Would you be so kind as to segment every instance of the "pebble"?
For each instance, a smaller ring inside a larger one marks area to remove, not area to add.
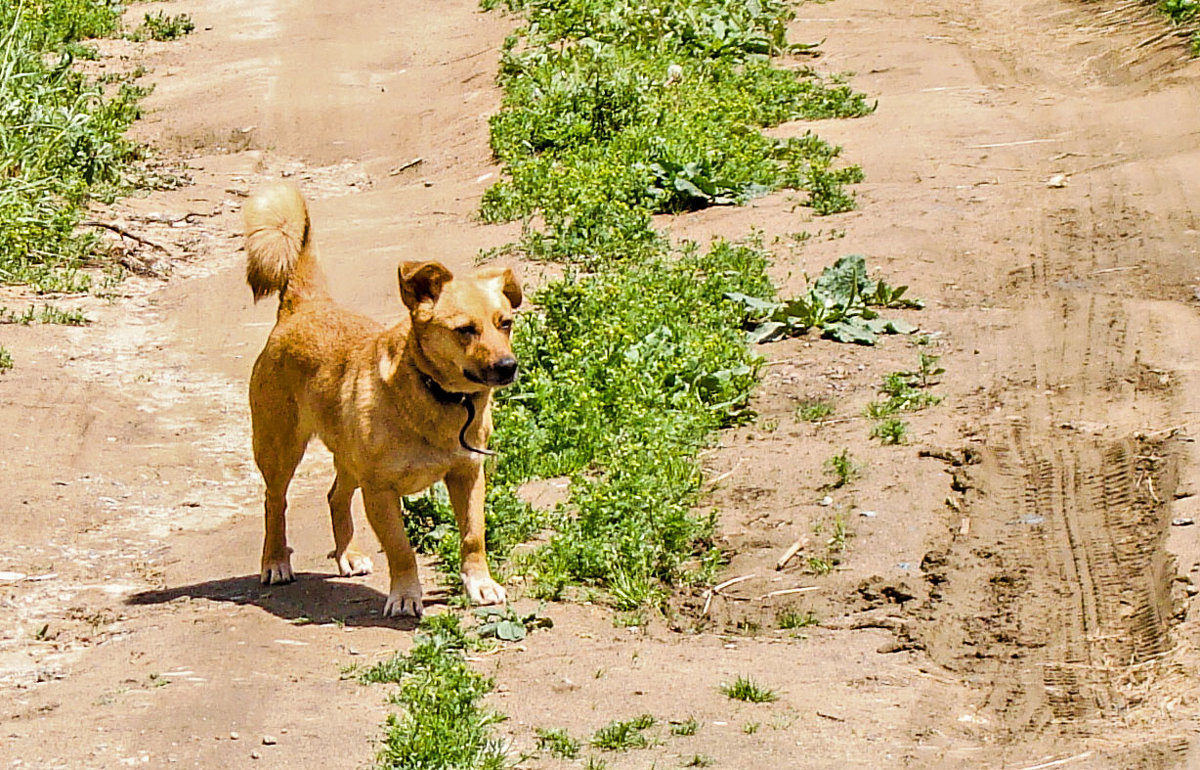
[[[235,731],[231,731],[229,735],[230,739],[235,741],[240,739],[240,735],[239,733]]]
[[[263,735],[261,740],[263,745],[274,745],[277,743],[277,739],[271,735]]]
[[[254,760],[260,759],[262,755],[259,751],[253,750],[250,754],[251,759],[256,759]]]

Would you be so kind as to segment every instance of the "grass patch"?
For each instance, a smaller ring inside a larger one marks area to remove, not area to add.
[[[810,611],[803,611],[791,609],[782,612],[776,617],[776,621],[778,628],[786,630],[791,630],[809,627],[817,625],[819,621],[814,613]]]
[[[146,91],[130,83],[105,84],[89,79],[72,67],[74,60],[96,55],[82,41],[114,33],[119,22],[120,4],[103,0],[42,0],[32,3],[0,3],[0,180],[0,283],[28,283],[42,291],[85,291],[89,284],[75,272],[96,253],[97,237],[77,230],[83,206],[91,199],[111,200],[122,187],[124,170],[139,156],[139,149],[123,135],[139,112],[138,101]]]
[[[553,729],[537,728],[536,733],[538,750],[543,751],[548,751],[552,756],[567,759],[576,759],[579,755],[581,745],[579,741],[572,738],[565,729]]]
[[[906,443],[909,425],[897,416],[901,412],[921,410],[941,402],[942,397],[929,392],[928,388],[937,383],[938,377],[946,371],[938,365],[940,357],[922,352],[918,353],[918,366],[916,370],[892,372],[884,377],[879,390],[887,398],[868,403],[864,411],[865,416],[874,421],[870,436],[879,439],[883,445],[896,445]]]
[[[700,726],[698,721],[695,717],[690,717],[686,720],[672,721],[670,725],[670,734],[677,737],[685,737],[694,736],[698,731]]]
[[[723,694],[732,699],[755,703],[764,703],[773,702],[778,699],[778,694],[774,691],[758,684],[746,677],[740,676],[732,683],[722,684],[720,689]]]
[[[14,311],[6,307],[0,306],[0,324],[14,324],[29,325],[35,323],[81,326],[87,325],[90,321],[81,310],[65,310],[48,304],[42,306],[40,310],[36,310],[32,305],[20,313]]]
[[[796,415],[798,419],[808,422],[820,422],[826,419],[832,415],[834,410],[833,405],[825,401],[809,399],[802,402],[796,407]]]
[[[168,15],[161,10],[153,14],[148,13],[144,14],[143,23],[136,29],[127,35],[128,40],[137,41],[152,40],[162,42],[175,40],[194,32],[195,26],[189,14]]]
[[[870,437],[878,439],[882,445],[899,445],[907,443],[907,438],[910,426],[907,422],[895,417],[889,417],[878,422],[871,428]]]
[[[849,453],[849,449],[844,449],[839,453],[832,456],[824,462],[824,469],[827,475],[831,476],[831,481],[827,484],[827,488],[836,489],[841,488],[862,475],[863,465],[855,460]]]
[[[529,256],[591,264],[634,258],[655,249],[649,215],[740,203],[784,186],[808,190],[808,205],[825,214],[849,209],[854,200],[843,188],[863,178],[858,167],[835,168],[839,150],[811,134],[778,141],[759,130],[792,119],[859,116],[873,111],[873,105],[841,81],[822,78],[811,70],[772,67],[766,56],[795,49],[786,42],[785,27],[793,13],[785,3],[772,0],[749,4],[712,0],[634,4],[605,0],[574,0],[570,2],[508,0],[508,9],[523,12],[530,23],[506,41],[499,79],[505,90],[501,111],[490,121],[493,154],[506,165],[505,178],[485,193],[481,212],[486,221],[502,221],[540,215],[545,231],[528,234],[522,246]]]
[[[1158,8],[1174,23],[1179,24],[1195,20],[1200,13],[1200,0],[1161,0],[1158,4]]]
[[[1188,38],[1190,55],[1194,58],[1200,57],[1200,32],[1197,28],[1200,21],[1200,0],[1159,0],[1156,4],[1158,9],[1169,18],[1174,25],[1185,27],[1185,31],[1191,32]]]
[[[637,749],[646,748],[652,745],[650,738],[644,732],[656,723],[656,719],[652,715],[644,714],[631,720],[621,721],[614,721],[596,731],[590,740],[590,744],[596,748],[608,751],[627,751],[631,749]]]
[[[2,346],[0,346],[0,372],[5,372],[12,369],[14,365],[14,362],[10,352]]]
[[[364,683],[395,683],[399,688],[389,697],[392,702],[402,707],[402,714],[389,714],[385,727],[386,733],[377,757],[377,767],[389,770],[457,770],[464,768],[500,770],[509,766],[501,742],[492,733],[490,726],[503,719],[502,715],[482,707],[480,701],[494,687],[491,680],[473,671],[465,660],[465,653],[475,644],[453,613],[444,613],[423,619],[411,652],[361,671],[357,678]]]

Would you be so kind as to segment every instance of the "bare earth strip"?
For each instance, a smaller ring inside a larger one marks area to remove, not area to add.
[[[1184,768],[1198,763],[1195,626],[1187,617],[1200,550],[1196,503],[1198,227],[1189,202],[1200,199],[1198,72],[1157,32],[1142,12],[1115,3],[843,0],[801,6],[792,39],[824,42],[821,70],[854,72],[853,84],[881,99],[877,113],[858,121],[781,126],[781,134],[816,130],[867,171],[857,212],[814,221],[787,194],[662,221],[678,237],[740,236],[757,227],[781,255],[774,274],[785,293],[843,253],[858,253],[929,306],[905,316],[931,334],[943,366],[942,405],[913,415],[910,445],[880,448],[859,414],[885,372],[913,368],[917,349],[900,339],[870,350],[806,338],[770,345],[758,425],[729,433],[706,455],[732,578],[750,576],[714,596],[680,596],[672,616],[645,629],[617,629],[603,607],[550,605],[557,626],[477,663],[499,686],[490,703],[511,717],[499,727],[517,754],[533,751],[535,727],[566,727],[575,737],[637,714],[699,722],[697,734],[608,758],[610,768],[677,767],[702,754],[722,768]],[[476,222],[478,198],[497,173],[487,148],[487,118],[499,104],[492,78],[510,19],[478,13],[473,2],[187,2],[163,6],[194,17],[199,32],[177,44],[115,50],[148,62],[158,86],[142,136],[186,160],[194,184],[96,212],[168,248],[174,279],[135,278],[116,303],[88,299],[91,328],[0,327],[17,367],[0,378],[0,492],[8,525],[0,536],[0,766],[99,768],[126,766],[353,768],[369,766],[387,707],[384,691],[341,679],[342,666],[382,658],[410,644],[409,627],[380,619],[384,577],[333,578],[324,495],[332,474],[320,451],[303,464],[291,497],[297,584],[267,589],[257,584],[260,486],[250,459],[244,382],[274,314],[252,304],[241,277],[238,207],[248,189],[286,174],[311,194],[316,232],[337,298],[383,319],[399,313],[393,274],[397,260],[435,258],[465,269],[479,249],[511,240],[516,230]],[[776,572],[775,561],[801,535],[821,549],[837,516],[853,533],[838,569],[814,576],[802,557]],[[827,491],[821,462],[844,448],[867,463],[862,481]],[[781,692],[775,704],[733,703],[717,687],[742,674]],[[797,401],[813,395],[835,401],[834,421],[818,426],[796,418]],[[820,625],[789,632],[776,628],[784,612],[813,612]],[[575,766],[540,755],[522,767]]]

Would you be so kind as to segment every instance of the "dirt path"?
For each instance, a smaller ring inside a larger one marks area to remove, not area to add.
[[[884,373],[913,367],[917,350],[902,340],[869,350],[804,339],[771,346],[758,426],[730,433],[708,458],[732,576],[754,575],[713,600],[683,596],[675,617],[646,629],[615,629],[607,609],[565,605],[545,608],[557,626],[479,664],[494,677],[515,755],[533,750],[535,727],[567,727],[576,737],[640,713],[700,723],[697,735],[608,758],[610,768],[679,766],[704,754],[718,767],[1170,768],[1197,760],[1195,623],[1184,619],[1200,549],[1197,527],[1170,524],[1197,516],[1194,435],[1198,409],[1197,225],[1187,203],[1199,199],[1197,79],[1175,49],[1136,46],[1153,34],[1131,11],[1105,16],[1109,3],[843,0],[802,6],[792,37],[825,41],[822,69],[855,71],[854,84],[881,99],[876,115],[852,122],[784,126],[780,131],[818,130],[868,172],[858,212],[811,222],[785,195],[663,222],[680,236],[741,235],[758,226],[781,253],[776,275],[786,291],[843,253],[864,253],[893,283],[907,283],[929,306],[914,314],[941,356],[943,405],[913,415],[910,445],[880,448],[858,415]],[[176,280],[133,279],[115,304],[91,300],[89,329],[4,327],[17,367],[0,379],[0,491],[8,518],[0,569],[0,684],[5,692],[0,766],[367,767],[387,708],[384,691],[340,679],[341,667],[407,647],[408,629],[379,619],[384,577],[345,580],[329,577],[325,456],[311,451],[293,490],[296,585],[266,590],[256,582],[260,485],[249,457],[244,382],[274,313],[252,305],[241,278],[237,210],[247,189],[287,174],[310,192],[317,235],[337,297],[383,319],[398,312],[391,275],[399,258],[436,258],[465,267],[479,248],[511,240],[513,228],[482,227],[471,216],[492,174],[485,123],[499,101],[491,80],[508,22],[461,0],[433,5],[362,0],[330,10],[297,0],[196,2],[168,6],[193,15],[200,31],[182,42],[145,51],[158,85],[144,137],[186,156],[194,184],[101,211],[172,250]],[[805,533],[819,545],[839,517],[853,535],[839,568],[825,576],[772,569],[783,548]],[[822,461],[844,448],[867,463],[863,478],[845,490],[823,490]],[[742,673],[781,691],[775,705],[734,705],[716,687]],[[817,426],[796,419],[798,398],[832,397],[839,421]],[[784,610],[813,612],[821,625],[788,632],[776,628]],[[821,590],[761,600],[770,591],[800,586]],[[556,767],[546,756],[522,766]]]

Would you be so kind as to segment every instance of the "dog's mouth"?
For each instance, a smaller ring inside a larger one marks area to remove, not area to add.
[[[463,371],[464,377],[474,383],[490,387],[502,387],[510,384],[515,381],[518,368],[516,358],[507,357],[486,368],[482,373],[468,370]]]

